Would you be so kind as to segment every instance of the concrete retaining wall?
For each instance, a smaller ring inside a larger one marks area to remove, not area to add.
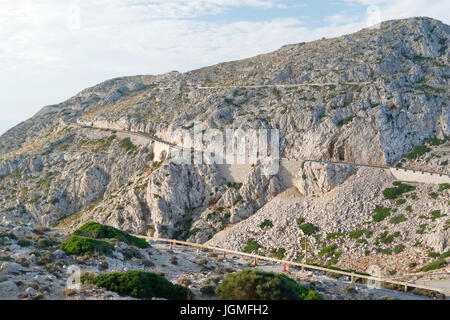
[[[415,182],[431,184],[437,184],[450,183],[450,177],[449,175],[424,172],[411,170],[392,168],[390,170],[397,180],[401,181],[410,182]]]

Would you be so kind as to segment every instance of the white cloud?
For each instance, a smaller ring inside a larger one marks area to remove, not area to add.
[[[425,16],[434,18],[442,21],[448,23],[450,19],[450,1],[446,0],[343,0],[348,3],[359,4],[367,6],[371,6],[373,12],[379,9],[379,13],[382,21],[394,19],[398,19],[419,16]],[[379,14],[375,12],[374,14]]]

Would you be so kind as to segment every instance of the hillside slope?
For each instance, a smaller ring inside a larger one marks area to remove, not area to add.
[[[356,33],[336,38],[285,46],[274,52],[238,61],[224,63],[181,74],[177,72],[156,76],[139,76],[114,79],[85,90],[61,104],[46,107],[33,117],[0,136],[0,219],[5,222],[19,221],[73,228],[89,220],[94,220],[136,233],[204,242],[231,224],[246,220],[284,190],[277,177],[261,176],[259,167],[249,173],[242,186],[227,185],[214,165],[173,165],[170,161],[158,162],[154,157],[154,142],[113,131],[119,129],[150,133],[167,141],[176,142],[176,129],[191,128],[194,121],[201,121],[206,128],[226,129],[275,128],[280,129],[281,155],[288,158],[326,160],[418,167],[425,169],[448,172],[450,124],[450,109],[448,105],[449,58],[448,41],[450,26],[429,18],[414,18],[384,22],[379,29],[364,29]],[[361,197],[353,202],[329,204],[342,207],[328,209],[355,212],[355,217],[369,217],[377,201],[362,205]],[[421,206],[448,212],[448,190],[443,190],[437,199],[422,199]],[[299,176],[311,176],[309,188],[316,190],[314,176],[323,174],[326,168],[316,168],[310,172],[301,172]],[[370,201],[379,199],[383,185],[367,191]],[[350,215],[345,230],[355,227],[362,222]],[[78,126],[76,122],[105,129],[101,130]],[[352,170],[345,178],[361,173]],[[308,202],[318,195],[307,195]],[[302,178],[297,184],[301,190]]]

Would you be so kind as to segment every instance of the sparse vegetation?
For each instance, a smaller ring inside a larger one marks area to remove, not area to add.
[[[284,258],[286,250],[283,248],[275,249],[277,248],[272,248],[270,251],[271,255],[280,260],[282,260]]]
[[[376,244],[380,243],[380,242],[384,244],[388,244],[392,243],[394,239],[400,236],[400,232],[398,232],[398,231],[392,234],[389,234],[388,231],[385,231],[379,235],[376,240]]]
[[[430,212],[430,217],[431,215],[430,219],[434,221],[435,220],[440,218],[443,217],[448,216],[445,214],[441,214],[441,211],[439,210],[434,210]]]
[[[306,223],[299,225],[300,231],[301,229],[303,233],[308,236],[317,233],[319,230],[319,228],[311,223]]]
[[[393,224],[398,224],[402,222],[407,221],[407,218],[402,214],[395,216],[390,219],[390,223]]]
[[[425,146],[417,146],[409,153],[405,156],[407,159],[411,160],[415,160],[419,158],[425,154],[431,151],[431,150],[429,147]]]
[[[397,254],[402,253],[405,248],[405,246],[401,244],[397,245],[396,245],[393,250],[394,253]]]
[[[373,220],[376,222],[380,222],[387,218],[390,214],[391,208],[387,208],[380,206],[376,206],[375,210],[374,211]]]
[[[387,187],[384,191],[383,189],[383,194],[386,199],[395,199],[401,195],[408,192],[413,191],[417,188],[416,187],[401,183],[397,183],[394,187],[388,188]]]
[[[446,262],[445,259],[441,259],[436,261],[435,261],[428,264],[422,267],[419,271],[422,272],[426,272],[443,268],[446,266]]]
[[[267,219],[266,219],[260,224],[260,228],[262,229],[267,228],[272,228],[273,226],[273,224],[271,220]]]
[[[252,238],[249,238],[247,241],[247,243],[243,250],[246,253],[250,253],[254,252],[260,248],[262,247]]]
[[[126,138],[122,140],[119,143],[120,148],[121,148],[126,152],[131,152],[136,150],[137,149],[135,145],[134,145],[130,139],[131,138]]]
[[[355,116],[350,116],[350,117],[343,119],[338,122],[338,126],[341,127],[352,122],[354,120]]]

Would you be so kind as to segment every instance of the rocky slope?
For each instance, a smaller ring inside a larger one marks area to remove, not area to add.
[[[277,178],[261,176],[256,166],[241,185],[227,184],[213,165],[174,165],[168,160],[159,163],[154,157],[154,142],[113,130],[122,129],[149,133],[169,141],[176,141],[176,129],[190,129],[194,121],[201,121],[206,128],[279,128],[281,138],[281,156],[290,158],[344,161],[358,163],[393,164],[404,167],[424,167],[429,170],[448,171],[450,116],[448,104],[449,55],[448,44],[449,26],[427,17],[383,22],[379,29],[365,29],[351,35],[286,46],[274,52],[239,61],[225,63],[181,74],[174,72],[158,76],[139,76],[114,79],[85,90],[62,104],[45,107],[38,114],[0,136],[0,222],[24,222],[73,228],[91,219],[136,233],[204,242],[233,224],[240,223],[254,229],[253,221],[270,213],[276,220],[292,229],[292,236],[301,237],[293,217],[306,217],[326,232],[351,231],[370,219],[376,204],[387,205],[380,192],[393,181],[391,177],[350,167],[304,167],[298,175],[296,187],[307,198],[292,205],[270,201],[284,190]],[[436,200],[426,195],[439,186],[418,186],[418,210],[425,216],[432,209],[448,214],[448,190],[443,190]],[[417,156],[407,156],[415,147],[433,144],[433,149]],[[419,220],[395,226],[412,233]],[[295,258],[295,242],[284,244],[290,257]],[[445,218],[434,219],[431,227],[441,231]],[[226,246],[242,246],[231,236],[222,244]],[[276,247],[282,238],[274,243],[268,236],[264,245]],[[405,238],[405,245],[414,242],[415,236]],[[104,128],[100,130],[80,126],[75,123]],[[333,212],[343,212],[344,217],[337,219]],[[375,237],[383,230],[374,225]],[[427,255],[425,244],[420,255]],[[243,234],[241,241],[246,241],[248,234]]]
[[[166,278],[173,283],[188,287],[193,294],[192,300],[207,300],[215,298],[211,291],[204,290],[204,287],[214,288],[226,274],[246,268],[254,268],[250,260],[230,255],[224,258],[212,252],[195,251],[195,249],[177,247],[171,250],[166,244],[152,243],[152,248],[140,249],[122,242],[117,243],[110,254],[95,254],[88,256],[75,256],[67,255],[58,247],[67,237],[67,231],[58,230],[24,224],[0,224],[0,300],[7,300],[127,300],[133,299],[92,285],[84,284],[78,289],[68,288],[69,267],[79,267],[82,274],[100,274],[128,270],[137,270],[153,272]],[[338,300],[416,299],[430,299],[426,297],[391,290],[370,288],[361,284],[349,284],[344,278],[334,279],[312,272],[302,273],[290,268],[288,275],[305,286],[312,288],[323,295],[325,299]],[[256,268],[268,271],[280,270],[280,266],[262,262]]]
[[[259,254],[303,262],[307,261],[365,271],[372,265],[377,265],[386,277],[390,273],[402,274],[414,272],[437,258],[428,256],[430,252],[450,252],[449,189],[442,190],[436,185],[415,184],[412,191],[406,193],[393,200],[387,199],[381,191],[393,186],[395,179],[389,172],[381,169],[364,168],[359,170],[342,184],[329,191],[317,192],[307,197],[295,197],[286,199],[280,195],[268,203],[254,215],[229,229],[216,235],[206,244],[242,251],[247,250],[249,241],[258,244],[253,246]],[[305,240],[307,247],[307,255],[305,260]],[[313,180],[309,174],[306,180]],[[385,216],[377,214],[383,212]]]

